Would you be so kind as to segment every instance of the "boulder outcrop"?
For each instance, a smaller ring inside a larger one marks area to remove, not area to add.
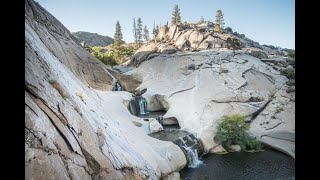
[[[239,113],[247,117],[248,123],[251,123],[250,133],[266,144],[274,147],[294,157],[294,129],[295,125],[294,106],[294,93],[287,91],[287,87],[286,83],[288,79],[270,65],[249,54],[244,50],[237,50],[237,54],[234,57],[232,50],[219,48],[217,49],[209,49],[197,52],[183,51],[172,54],[161,54],[140,64],[139,67],[125,73],[127,75],[143,77],[142,82],[138,88],[148,88],[148,91],[143,95],[149,100],[148,109],[152,111],[167,110],[163,118],[172,117],[176,118],[182,130],[185,130],[195,134],[204,144],[205,151],[218,152],[222,150],[215,150],[214,147],[220,147],[212,140],[215,136],[217,124],[221,121],[222,116]]]

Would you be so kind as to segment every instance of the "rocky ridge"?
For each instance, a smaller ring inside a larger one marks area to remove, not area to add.
[[[107,36],[103,36],[96,33],[85,32],[83,31],[79,31],[77,32],[73,32],[72,35],[79,41],[77,42],[83,43],[83,42],[87,45],[92,47],[93,46],[107,46],[111,44],[113,44],[114,41],[113,38]]]

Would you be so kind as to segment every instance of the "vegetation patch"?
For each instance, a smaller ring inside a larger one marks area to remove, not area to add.
[[[290,80],[286,82],[286,85],[291,86],[295,86],[295,68],[289,68],[281,70],[280,71],[281,75],[287,76],[286,77]]]
[[[230,116],[224,116],[221,123],[218,125],[218,129],[217,136],[218,142],[220,142],[225,149],[229,149],[230,146],[235,144],[240,145],[241,149],[244,150],[261,150],[262,147],[261,142],[257,141],[255,138],[250,136],[247,131],[249,129],[249,125],[245,121],[245,116],[242,116],[238,114]]]
[[[291,86],[295,86],[295,80],[294,79],[290,79],[290,80],[286,82],[286,85]]]
[[[289,79],[295,79],[295,69],[293,68],[286,68],[288,69],[284,69],[280,71],[281,75],[283,75],[287,77]]]

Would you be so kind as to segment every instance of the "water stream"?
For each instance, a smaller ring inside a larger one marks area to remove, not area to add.
[[[139,107],[140,111],[140,115],[146,114],[147,112],[146,111],[145,102],[144,104],[144,100],[141,96],[139,97],[138,98]]]
[[[198,156],[197,149],[193,148],[193,146],[187,147],[189,146],[182,146],[187,153],[188,163],[188,167],[191,168],[195,168],[202,164],[202,162],[203,161],[199,160]]]
[[[117,81],[115,86],[115,90],[118,91],[122,91],[122,87],[120,83],[120,82]]]

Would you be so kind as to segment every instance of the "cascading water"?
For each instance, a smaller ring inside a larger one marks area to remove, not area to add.
[[[116,82],[116,91],[122,91],[122,87],[120,83],[118,82]]]
[[[184,146],[183,147],[187,153],[187,157],[189,161],[188,166],[190,168],[195,168],[202,164],[202,161],[198,159],[198,156],[197,149],[193,148],[193,146],[190,147]]]
[[[153,133],[149,134],[149,136],[165,141],[171,141],[175,144],[179,146],[184,153],[188,161],[188,167],[191,168],[195,168],[199,166],[204,163],[198,158],[198,157],[204,153],[204,149],[202,143],[192,134],[186,131],[182,130],[174,129],[176,130],[171,129],[173,130],[166,131],[166,130]]]
[[[139,104],[140,114],[146,114],[145,107],[145,105],[143,101],[145,100],[141,97],[139,97],[138,102]]]
[[[198,159],[198,150],[201,149],[201,146],[197,139],[196,139],[194,135],[191,134],[183,137],[180,137],[175,143],[179,145],[179,147],[183,149],[185,152],[185,154],[188,159],[188,167],[191,168],[195,168],[202,164],[202,161]]]

